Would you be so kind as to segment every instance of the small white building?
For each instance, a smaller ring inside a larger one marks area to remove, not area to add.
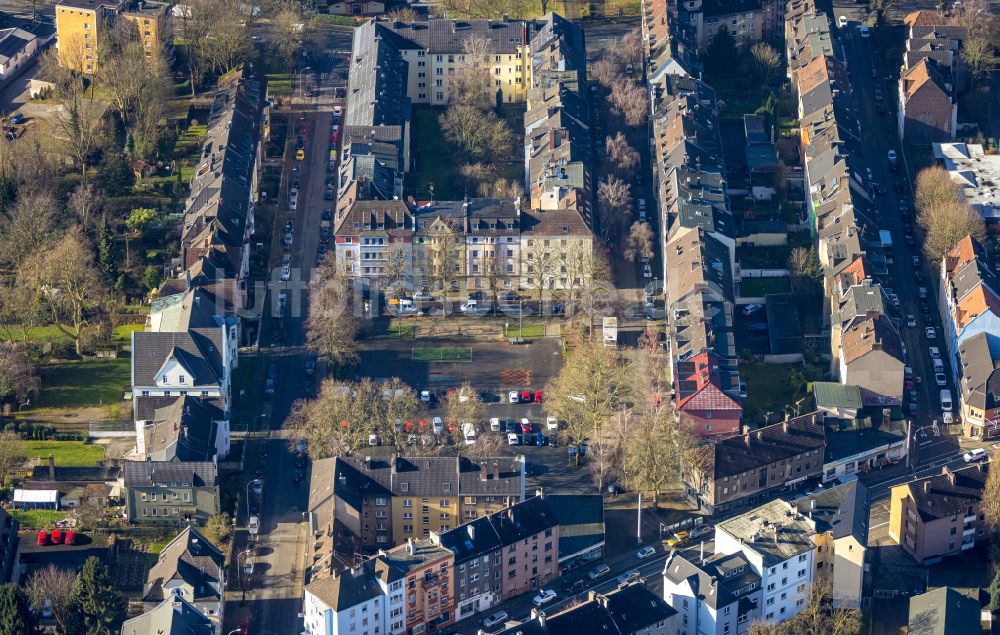
[[[987,224],[1000,222],[1000,156],[985,154],[982,144],[970,144],[958,142],[931,143],[936,164],[947,169],[952,179],[961,189],[964,200],[981,215]]]
[[[358,567],[345,570],[333,576],[316,580],[305,587],[303,611],[305,635],[398,635],[406,632],[404,593],[405,574],[378,558],[372,558]]]
[[[20,73],[25,66],[37,56],[39,43],[38,38],[33,34],[18,28],[0,29],[0,86]]]

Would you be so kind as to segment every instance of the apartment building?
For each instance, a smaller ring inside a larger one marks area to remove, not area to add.
[[[502,567],[501,563],[503,544],[493,525],[489,516],[483,516],[442,534],[431,533],[431,540],[454,554],[455,585],[454,590],[456,607],[455,612],[456,621],[473,614],[490,608],[502,601]]]
[[[226,571],[224,554],[193,527],[188,526],[161,551],[156,562],[148,572],[142,596],[144,610],[149,611],[172,597],[186,598],[197,610],[214,624],[213,634],[222,630]]]
[[[696,561],[689,560],[673,551],[666,561],[663,572],[663,600],[678,612],[679,632],[685,635],[745,635],[749,630],[751,624],[761,619],[762,578],[743,553],[723,554],[713,554]]]
[[[405,617],[407,593],[406,571],[395,566],[386,558],[377,557],[365,561],[359,566],[341,571],[333,575],[315,579],[303,588],[303,606],[304,632],[308,635],[398,635],[408,632]]]
[[[383,549],[406,542],[409,538],[429,538],[432,532],[439,534],[524,500],[524,456],[487,458],[474,460],[464,457],[401,457],[373,456],[360,457],[337,457],[314,462],[309,507],[311,527],[319,542],[324,543],[345,540],[359,550]]]
[[[964,201],[982,216],[988,226],[993,227],[1000,221],[1000,188],[997,184],[1000,177],[1000,156],[985,153],[982,144],[973,144],[953,142],[932,144],[935,163],[947,169],[953,181],[960,188]]]
[[[544,611],[532,610],[530,618],[516,625],[500,630],[497,635],[574,635],[582,633],[606,633],[610,635],[673,635],[678,632],[678,613],[641,582],[632,582],[603,594],[592,591],[588,592],[586,599],[550,615]]]
[[[165,599],[154,608],[124,622],[121,629],[121,635],[146,635],[150,633],[188,633],[211,634],[217,632],[217,624],[204,615],[190,602],[183,597],[172,596]]]
[[[961,366],[961,373],[958,383],[960,402],[960,411],[964,436],[983,439],[995,437],[1000,433],[1000,338],[996,334],[983,332],[966,339],[960,346],[958,358]]]
[[[777,500],[718,524],[715,535],[715,550],[717,554],[741,554],[760,579],[761,593],[759,606],[762,620],[769,623],[779,623],[796,616],[809,602],[815,567],[813,538],[816,532],[815,524],[807,517],[797,513],[787,502]]]
[[[216,463],[211,461],[193,462],[126,461],[122,473],[122,482],[125,492],[126,515],[129,522],[152,525],[184,526],[190,524],[202,527],[208,519],[220,512],[219,492]]]
[[[0,83],[3,83],[18,75],[27,64],[37,56],[42,43],[34,34],[19,28],[13,27],[0,30]]]
[[[914,142],[930,142],[954,139],[957,126],[957,98],[949,69],[940,65],[932,58],[925,56],[906,69],[899,79],[898,128],[901,138]]]
[[[155,47],[171,45],[170,3],[150,0],[59,0],[55,9],[57,43],[60,65],[91,75],[97,71],[101,47],[105,45],[104,40],[119,18],[133,22],[137,28],[147,56],[151,57]]]
[[[989,538],[979,508],[991,464],[983,462],[978,464],[954,470],[943,467],[941,473],[894,486],[890,493],[889,536],[920,564],[926,565],[938,562],[945,556],[960,554]]]
[[[518,505],[512,506],[488,517],[502,543],[501,568],[502,594],[505,598],[541,588],[548,582],[559,576],[558,554],[559,528],[555,516],[548,507],[543,496],[536,496]]]
[[[895,325],[888,316],[872,312],[841,331],[839,379],[843,384],[857,386],[861,389],[862,401],[867,405],[898,406],[902,404],[905,361],[901,336]]]
[[[454,569],[454,556],[452,552],[439,546],[428,540],[414,540],[410,537],[406,543],[386,552],[380,552],[378,558],[384,561],[387,565],[403,573],[405,604],[403,612],[407,633],[414,634],[446,627],[455,622]]]
[[[695,505],[711,514],[730,511],[754,505],[779,490],[788,489],[822,475],[826,443],[826,432],[822,413],[815,412],[751,431],[745,426],[741,435],[691,449],[684,454],[681,464],[681,478],[687,498]]]

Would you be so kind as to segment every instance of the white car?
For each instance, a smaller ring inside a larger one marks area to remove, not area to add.
[[[506,611],[500,610],[484,618],[483,623],[483,627],[489,628],[505,622],[508,620],[508,615]]]
[[[516,433],[507,433],[507,439],[508,445],[513,446],[520,445],[520,439]]]
[[[494,432],[499,432],[501,429],[500,419],[496,417],[490,418],[490,430]]]
[[[963,456],[964,461],[968,463],[975,462],[987,458],[987,454],[985,450],[981,448],[975,448],[965,453]]]
[[[906,326],[912,328],[916,326],[916,321],[915,317],[911,314],[906,315]]]
[[[431,394],[429,390],[422,390],[420,393],[420,398],[421,402],[428,403],[431,401]]]
[[[841,15],[838,19],[838,24],[840,28],[846,28],[848,24],[847,16],[845,15]]]
[[[940,359],[941,358],[939,347],[932,346],[927,349],[932,360],[933,359]]]
[[[294,196],[290,198],[289,207],[290,210],[295,211],[297,210],[297,196]]]
[[[343,108],[342,107],[338,105],[339,106],[334,106],[333,110],[333,114],[337,116],[341,116],[343,112]]]
[[[557,595],[555,591],[550,589],[542,589],[533,598],[532,602],[536,607],[540,607],[556,599]]]
[[[283,265],[281,269],[280,278],[281,281],[290,281],[290,267],[287,265]]]
[[[520,396],[518,391],[514,390],[509,392],[508,397],[510,403],[520,403]]]
[[[368,445],[373,447],[379,445],[379,440],[376,434],[370,434],[368,438]]]
[[[764,305],[760,304],[748,304],[743,308],[742,312],[744,316],[750,316],[756,313],[764,308]]]
[[[555,417],[549,416],[546,419],[546,428],[549,430],[558,430],[559,426],[558,421]]]
[[[925,334],[928,340],[929,339],[935,339],[936,337],[936,331],[934,327],[925,327]]]
[[[434,434],[440,434],[443,430],[443,419],[439,416],[435,416],[432,420],[432,430]]]
[[[893,149],[889,149],[887,153],[887,157],[889,162],[891,163],[895,163],[897,159],[897,154],[895,150]]]
[[[947,384],[946,376],[942,372],[934,373],[935,382],[937,386],[942,387],[946,386]]]
[[[248,530],[251,535],[257,535],[259,531],[259,524],[260,526],[259,516],[253,515],[249,517],[248,526]]]
[[[640,549],[636,554],[637,559],[644,559],[653,556],[656,552],[654,546],[647,546]]]

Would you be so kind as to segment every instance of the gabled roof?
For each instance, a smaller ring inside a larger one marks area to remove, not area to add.
[[[13,57],[23,51],[32,40],[36,39],[35,35],[19,28],[8,28],[0,30],[0,64],[6,64]]]
[[[980,603],[962,594],[950,587],[941,587],[910,598],[909,603],[909,635],[952,635],[962,633],[976,633],[981,631],[980,617],[982,608]]]
[[[216,635],[216,625],[199,611],[195,606],[181,597],[172,596],[165,599],[157,606],[151,610],[139,616],[126,621],[122,626],[121,635]]]
[[[938,474],[918,479],[893,487],[893,489],[906,488],[914,502],[917,512],[925,522],[947,517],[956,514],[963,514],[970,505],[978,505],[981,500],[990,468],[990,463],[982,462],[975,465],[954,470],[950,470],[946,467]]]
[[[923,90],[932,90],[944,95],[950,99],[951,90],[946,85],[946,80],[938,64],[928,57],[924,57],[906,71],[902,79],[903,98],[908,101]]]
[[[822,450],[825,446],[825,429],[822,413],[815,412],[788,420],[784,422],[763,427],[749,433],[692,449],[685,454],[685,461],[705,473],[713,480],[744,473],[751,470],[787,459],[811,450]],[[817,461],[817,467],[823,462],[820,457]]]
[[[885,354],[902,364],[903,358],[901,337],[895,327],[887,317],[881,315],[875,316],[871,315],[846,329],[842,334],[841,350],[844,363],[849,365],[859,359],[873,352],[880,352]]]
[[[558,525],[556,518],[547,504],[543,496],[536,496],[499,512],[489,515],[490,521],[504,545],[514,544],[519,541],[553,528]]]
[[[371,559],[364,562],[361,566],[345,570],[328,577],[313,581],[305,587],[305,591],[314,596],[336,613],[364,603],[382,595],[382,588],[379,583],[379,575],[376,571],[376,565],[379,559]]]
[[[730,554],[717,554],[706,557],[700,564],[689,561],[677,552],[672,552],[665,563],[663,574],[666,579],[675,584],[687,582],[696,596],[703,596],[706,604],[710,607],[717,610],[738,602],[751,583],[758,589],[761,579],[741,552]]]
[[[454,529],[441,533],[438,539],[439,544],[453,553],[456,565],[458,565],[501,548],[503,544],[493,525],[486,516],[475,519]]]
[[[206,600],[219,601],[223,599],[223,584],[225,569],[225,555],[198,531],[189,525],[161,551],[158,560],[148,572],[143,597],[145,602],[161,601],[172,596],[169,592],[164,592],[163,585],[172,580],[181,580],[192,588],[195,602]]]
[[[173,403],[154,412],[151,424],[147,426],[145,455],[152,461],[210,461],[216,452],[215,442],[217,426],[215,422],[224,415],[208,400],[190,396],[175,397]]]
[[[870,504],[870,494],[865,484],[855,480],[830,488],[819,490],[797,499],[792,503],[800,514],[808,514],[816,524],[817,531],[830,532],[835,540],[851,535],[864,547],[868,544]]]
[[[961,366],[961,380],[960,385],[963,395],[963,400],[967,405],[984,410],[993,410],[1000,407],[1000,335],[982,332],[963,340],[959,347],[959,362]]]
[[[133,332],[132,386],[155,386],[158,373],[170,359],[176,360],[190,373],[190,386],[205,386],[218,384],[224,375],[222,360],[222,352],[226,344],[221,326],[214,328],[197,328],[184,332]]]
[[[169,485],[178,486],[203,487],[215,487],[217,471],[215,463],[211,462],[164,462],[142,461],[127,461],[124,465],[124,484],[126,488],[135,487],[148,487]]]
[[[949,24],[950,20],[937,12],[926,10],[919,10],[906,14],[903,19],[904,25],[908,27],[917,26],[936,26]]]

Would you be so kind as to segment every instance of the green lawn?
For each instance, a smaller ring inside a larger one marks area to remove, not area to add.
[[[24,341],[26,334],[28,340],[32,342],[44,342],[69,343],[73,340],[55,326],[31,327],[27,328],[13,325],[0,325],[0,338],[18,341]],[[127,344],[130,340],[130,332],[135,331],[140,331],[144,330],[144,324],[128,324],[118,326],[113,329],[113,343],[118,344]]]
[[[39,529],[50,528],[57,522],[63,520],[69,516],[68,512],[64,510],[62,511],[38,509],[32,510],[10,510],[10,515],[20,523],[22,529]]]
[[[390,321],[390,325],[384,335],[385,337],[403,339],[411,339],[415,337],[415,325],[411,323],[400,321],[402,320],[394,319]]]
[[[789,280],[787,277],[773,277],[771,278],[744,278],[740,283],[740,295],[747,297],[761,297],[769,294],[784,293],[790,291]]]
[[[424,106],[415,106],[412,111],[413,119],[412,127],[413,135],[411,142],[415,159],[414,167],[411,171],[410,178],[419,198],[429,197],[430,189],[433,185],[434,197],[439,200],[459,200],[465,195],[464,188],[455,173],[456,161],[453,147],[443,140],[443,136],[438,119],[444,112],[444,108]]]
[[[118,326],[113,329],[113,342],[121,344],[131,344],[131,332],[140,332],[144,331],[144,324],[127,324]]]
[[[267,74],[268,93],[275,96],[284,96],[292,94],[292,76],[288,73],[281,72],[279,73],[271,73]]]
[[[29,458],[46,458],[52,454],[57,466],[92,466],[104,459],[104,446],[88,444],[82,441],[41,441],[29,440],[23,442],[22,450],[24,455]]]
[[[472,349],[461,347],[439,347],[437,348],[416,348],[412,349],[412,361],[437,362],[467,362],[472,360]]]
[[[535,338],[544,336],[545,327],[544,324],[526,324],[521,328],[515,323],[511,321],[505,332],[505,337],[510,338],[515,338],[519,337],[526,338]]]
[[[747,397],[744,401],[744,409],[749,417],[762,416],[768,412],[775,413],[782,412],[785,406],[794,406],[797,400],[808,396],[803,380],[809,382],[822,378],[822,369],[807,364],[789,365],[767,364],[760,362],[740,365],[740,374],[747,386]],[[809,403],[803,401],[801,412],[809,412]]]
[[[109,405],[120,401],[130,380],[130,357],[120,357],[113,359],[86,359],[81,361],[65,362],[42,367],[40,371],[41,377],[41,393],[33,408],[71,408],[101,405]]]

